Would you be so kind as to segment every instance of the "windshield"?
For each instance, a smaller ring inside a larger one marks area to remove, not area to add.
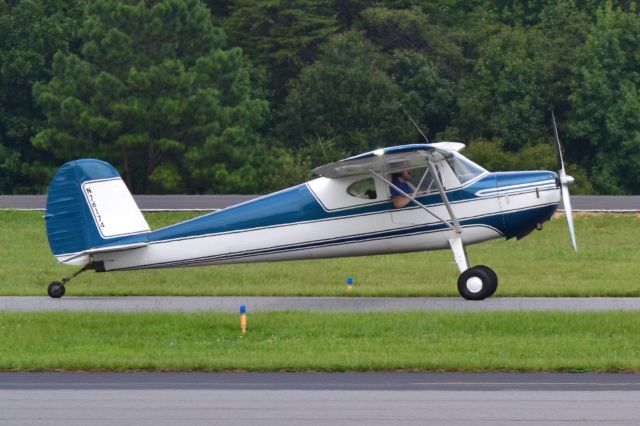
[[[446,155],[445,158],[447,162],[460,182],[460,183],[464,183],[486,172],[486,170],[480,166],[474,163],[463,156],[459,155],[451,154],[453,155]]]

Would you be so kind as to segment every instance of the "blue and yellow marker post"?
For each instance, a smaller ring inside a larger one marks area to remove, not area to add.
[[[354,278],[352,276],[348,276],[346,280],[347,288],[348,291],[352,290],[354,282]]]
[[[241,330],[243,335],[246,335],[247,331],[246,307],[246,306],[247,305],[242,304],[240,307],[240,324]]]

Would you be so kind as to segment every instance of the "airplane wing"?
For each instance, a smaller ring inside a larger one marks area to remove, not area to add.
[[[312,172],[319,176],[331,178],[368,173],[372,171],[378,173],[390,173],[426,165],[430,156],[436,154],[444,155],[449,151],[460,151],[465,145],[461,143],[451,142],[442,142],[430,144],[416,144],[397,146],[380,149],[361,154],[315,168]]]

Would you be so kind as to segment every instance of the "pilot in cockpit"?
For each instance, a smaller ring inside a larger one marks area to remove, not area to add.
[[[404,207],[412,201],[407,195],[414,195],[415,189],[411,182],[412,174],[412,170],[405,170],[403,171],[392,175],[392,182],[394,186],[390,186],[390,193],[393,204],[395,208],[400,208]],[[398,191],[399,188],[402,192]]]

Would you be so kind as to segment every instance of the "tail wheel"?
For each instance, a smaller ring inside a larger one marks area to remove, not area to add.
[[[55,281],[49,284],[48,289],[48,295],[52,298],[61,298],[65,293],[65,288],[63,284],[59,282]]]
[[[482,300],[494,294],[497,288],[498,282],[497,276],[493,270],[486,266],[482,265],[479,265],[468,269],[461,274],[458,279],[458,289],[461,296],[468,300]]]

